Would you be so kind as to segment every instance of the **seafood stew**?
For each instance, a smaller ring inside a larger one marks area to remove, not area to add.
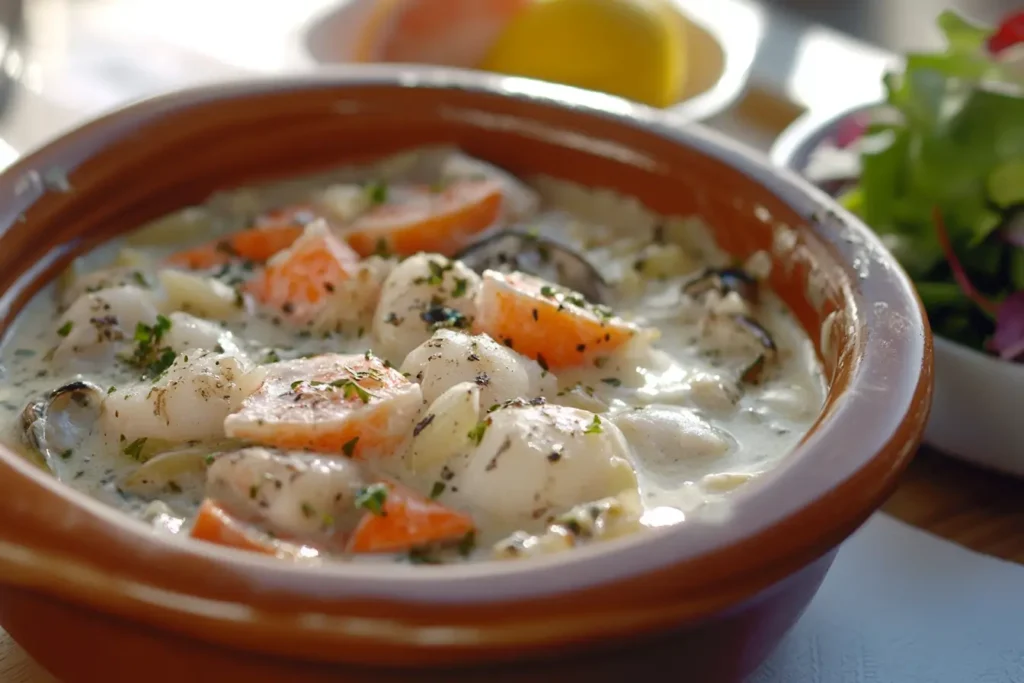
[[[815,349],[798,324],[764,284],[771,261],[764,253],[737,264],[717,248],[699,219],[655,216],[631,198],[543,177],[521,179],[450,148],[429,148],[403,153],[372,164],[215,195],[205,204],[168,215],[79,259],[25,308],[2,346],[4,441],[63,481],[164,531],[299,562],[396,560],[428,564],[542,555],[683,521],[690,511],[724,497],[776,464],[799,442],[821,410],[825,388]]]

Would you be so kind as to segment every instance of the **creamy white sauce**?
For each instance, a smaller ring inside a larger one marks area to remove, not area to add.
[[[613,284],[610,306],[616,314],[656,333],[652,343],[644,335],[599,362],[559,371],[543,385],[521,373],[517,381],[545,393],[549,404],[570,405],[599,414],[603,423],[625,436],[626,457],[635,473],[642,527],[681,522],[694,508],[721,497],[776,465],[801,439],[819,412],[826,389],[812,344],[782,303],[762,286],[756,305],[732,295],[697,301],[682,290],[702,267],[727,263],[694,219],[665,219],[652,215],[633,200],[548,179],[535,182],[544,201],[537,211],[528,197],[520,203],[537,233],[578,248]],[[103,345],[96,354],[79,323],[62,330],[62,311],[90,289],[102,299],[109,285],[146,288],[126,291],[168,315],[183,308],[201,318],[198,330],[178,313],[173,330],[185,344],[214,335],[225,358],[242,353],[255,365],[324,353],[380,353],[369,316],[317,331],[300,330],[247,300],[238,308],[232,287],[252,274],[243,268],[225,269],[203,296],[182,295],[181,282],[163,288],[177,276],[175,270],[157,279],[158,264],[172,252],[238,229],[269,209],[302,201],[326,189],[342,222],[354,196],[344,185],[369,179],[436,181],[442,169],[460,166],[443,161],[448,152],[429,151],[395,157],[368,169],[348,169],[262,188],[241,190],[213,197],[206,205],[174,214],[79,259],[76,279],[47,285],[23,310],[0,348],[3,381],[0,390],[4,442],[39,462],[24,441],[19,416],[27,402],[73,380],[87,380],[116,396],[139,379],[139,370],[121,362]],[[204,454],[225,448],[223,434],[196,444],[164,444],[152,439],[134,449],[130,440],[97,428],[82,444],[52,456],[45,465],[59,480],[172,533],[187,533],[204,491]],[[473,509],[480,491],[458,491],[458,485],[493,486],[469,460],[465,472],[446,481],[441,502],[474,516],[480,557],[489,555],[488,545],[520,529],[520,544],[514,553],[573,545],[561,536],[544,536],[545,528],[573,505],[514,520]],[[768,330],[778,350],[756,383],[739,378],[757,354],[731,350],[737,341],[732,327],[717,332],[708,323],[709,310],[721,318],[743,312]],[[437,469],[416,473],[398,456],[385,463],[367,465],[367,472],[383,471],[427,495],[438,480]],[[190,449],[186,454],[139,463],[158,451]],[[81,276],[119,261],[121,269],[109,275]],[[221,397],[196,399],[198,411],[209,411]],[[528,474],[513,469],[504,485],[513,488]],[[562,501],[571,494],[571,481],[549,495]],[[446,462],[456,469],[467,456],[461,452]],[[392,266],[375,256],[382,278]],[[404,356],[386,358],[395,368],[403,366]],[[618,534],[612,522],[598,536]],[[132,352],[130,340],[117,353]],[[595,523],[606,523],[592,507]],[[103,315],[101,302],[91,316]]]

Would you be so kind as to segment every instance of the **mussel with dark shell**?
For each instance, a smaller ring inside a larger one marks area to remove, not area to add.
[[[756,302],[758,298],[758,284],[755,278],[741,268],[709,269],[703,271],[683,284],[683,292],[694,299],[701,299],[710,292],[715,292],[723,296],[729,293],[734,292],[748,302]]]
[[[29,446],[40,454],[51,471],[55,471],[57,463],[66,457],[88,437],[100,415],[104,393],[97,385],[84,381],[73,381],[28,404],[21,413],[21,422],[24,439]]]
[[[777,360],[778,352],[776,343],[770,333],[759,323],[751,317],[740,314],[720,315],[710,314],[705,319],[703,326],[704,334],[715,337],[718,341],[717,345],[721,348],[727,348],[738,357],[748,359],[741,372],[740,379],[746,384],[758,384],[771,364]]]
[[[503,272],[520,271],[540,277],[577,292],[593,303],[606,303],[608,298],[608,285],[598,270],[585,257],[569,247],[552,240],[517,229],[507,229],[495,233],[471,245],[455,256],[479,274],[488,269]]]

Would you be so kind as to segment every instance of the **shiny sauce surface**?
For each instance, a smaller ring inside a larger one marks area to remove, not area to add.
[[[722,500],[781,461],[802,438],[821,410],[825,385],[813,345],[783,304],[763,283],[771,264],[765,253],[738,264],[719,250],[698,218],[653,215],[633,199],[544,177],[521,179],[453,149],[418,149],[365,166],[216,195],[204,204],[168,215],[82,257],[27,304],[0,347],[2,440],[63,482],[162,530],[298,562],[386,560],[434,563],[530,557],[678,522],[703,505]]]

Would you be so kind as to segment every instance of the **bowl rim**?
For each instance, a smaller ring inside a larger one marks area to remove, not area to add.
[[[810,157],[821,144],[830,138],[837,127],[847,118],[883,106],[885,102],[867,102],[847,108],[837,113],[821,114],[809,111],[804,113],[794,121],[778,136],[769,153],[771,161],[780,167],[793,171],[802,176]],[[1024,363],[1010,362],[936,334],[933,340],[935,347],[963,362],[986,365],[996,368],[1002,368],[1013,381],[1024,380]]]
[[[154,551],[165,550],[229,567],[244,576],[248,585],[273,590],[290,590],[321,599],[383,598],[406,603],[482,604],[505,600],[535,599],[616,582],[699,559],[781,524],[882,459],[887,475],[871,482],[871,499],[876,505],[889,490],[917,444],[930,405],[931,349],[926,318],[908,278],[868,228],[796,174],[773,166],[759,154],[718,133],[690,123],[683,127],[675,116],[608,95],[528,79],[446,68],[372,65],[331,69],[303,75],[260,77],[195,87],[138,101],[93,120],[22,157],[0,175],[0,187],[24,207],[39,199],[14,190],[58,164],[69,171],[128,134],[143,134],[147,124],[186,112],[193,107],[271,93],[331,90],[365,86],[459,91],[497,98],[507,98],[593,117],[662,137],[667,144],[686,146],[745,173],[801,215],[826,228],[817,235],[840,255],[856,281],[855,320],[864,332],[853,377],[830,413],[818,421],[804,441],[775,468],[731,497],[726,521],[714,514],[699,515],[681,524],[522,563],[483,562],[437,567],[332,562],[301,567],[237,550],[151,533],[146,525],[57,481],[8,449],[0,447],[0,467],[10,468],[110,525],[110,534],[125,534]],[[871,511],[867,505],[828,528],[830,548],[861,523]],[[9,307],[16,284],[0,298],[0,308]],[[821,535],[807,542],[808,549],[822,543]],[[828,551],[817,547],[808,561]],[[38,263],[21,276],[30,278]]]

